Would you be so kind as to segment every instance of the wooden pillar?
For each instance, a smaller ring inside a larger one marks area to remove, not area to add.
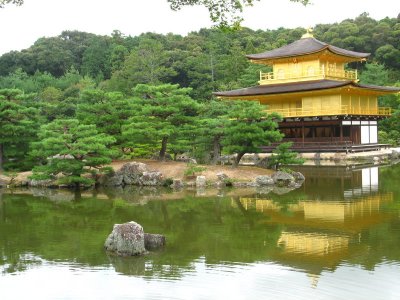
[[[343,142],[343,128],[342,121],[340,121],[339,125],[340,123],[340,142]]]
[[[302,147],[304,147],[305,137],[305,132],[304,123],[304,119],[302,122]]]

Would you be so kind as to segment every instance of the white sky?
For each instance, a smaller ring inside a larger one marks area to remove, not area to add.
[[[9,5],[0,10],[0,54],[13,50],[19,50],[30,47],[38,38],[58,35],[64,30],[78,30],[97,34],[108,35],[116,28],[125,34],[134,36],[144,32],[155,32],[164,34],[170,32],[184,35],[191,31],[196,31],[204,27],[212,26],[206,9],[202,7],[187,7],[178,12],[171,11],[166,0],[25,0],[25,4],[21,7]],[[400,12],[400,0],[313,0],[313,5],[306,7],[288,0],[262,0],[253,7],[245,10],[243,25],[254,29],[275,29],[279,27],[295,28],[299,26],[306,27],[321,23],[328,23],[339,22],[347,18],[354,18],[363,12],[368,12],[374,19],[381,19],[385,17],[396,17]]]

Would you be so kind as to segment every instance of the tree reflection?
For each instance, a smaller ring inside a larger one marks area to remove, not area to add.
[[[303,270],[316,278],[324,270],[334,270],[344,262],[360,265],[367,269],[372,269],[378,264],[386,260],[400,262],[399,210],[400,195],[397,180],[400,168],[399,166],[380,170],[379,190],[370,190],[368,194],[348,197],[345,192],[357,188],[360,181],[346,174],[341,177],[331,178],[331,182],[342,183],[338,186],[326,183],[326,179],[309,176],[303,188],[279,196],[272,191],[252,191],[247,195],[239,190],[226,191],[225,197],[210,196],[196,197],[196,191],[177,192],[148,189],[131,189],[119,193],[115,190],[99,191],[83,191],[79,200],[62,190],[44,190],[4,192],[0,197],[0,266],[2,272],[13,273],[40,266],[42,260],[57,262],[75,263],[91,267],[113,267],[118,273],[148,277],[179,278],[187,272],[192,272],[199,259],[209,266],[228,263],[252,263],[260,261],[271,261]],[[132,220],[142,224],[146,232],[164,234],[167,238],[167,244],[164,250],[151,253],[147,256],[122,258],[108,255],[103,251],[103,244],[113,225]]]

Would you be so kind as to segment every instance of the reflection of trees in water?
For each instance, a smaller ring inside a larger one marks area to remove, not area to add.
[[[193,268],[193,261],[204,256],[207,262],[231,261],[250,262],[266,259],[266,248],[273,249],[280,231],[278,227],[263,225],[260,219],[265,217],[255,211],[243,211],[232,205],[231,198],[213,198],[199,199],[188,197],[182,200],[160,201],[152,201],[144,205],[133,205],[127,202],[83,198],[78,201],[51,201],[27,195],[5,195],[4,202],[7,222],[0,222],[0,245],[2,253],[10,252],[2,257],[9,261],[11,256],[23,263],[22,257],[27,253],[32,253],[46,260],[73,261],[93,266],[109,264],[109,259],[102,248],[105,239],[114,224],[134,220],[142,224],[146,232],[161,233],[167,235],[167,248],[158,254],[152,254],[143,258],[152,269],[146,273],[157,272],[172,272],[179,273],[178,269],[189,270]],[[139,262],[133,258],[129,262],[134,265]],[[264,241],[274,239],[265,247]],[[119,264],[115,257],[112,264]],[[141,268],[131,266],[134,270]]]
[[[2,193],[0,190],[0,221],[4,222],[5,220],[4,204],[2,197]]]
[[[333,270],[344,260],[361,265],[369,269],[386,259],[400,262],[400,245],[398,210],[383,210],[376,213],[386,217],[359,230],[354,235],[345,231],[346,235],[351,237],[346,253],[330,251],[331,261],[324,254],[316,259],[309,256],[293,255],[286,254],[282,243],[282,232],[286,232],[287,243],[292,235],[297,237],[305,230],[304,224],[288,223],[284,220],[295,219],[298,214],[292,208],[307,200],[313,204],[312,196],[318,194],[317,187],[312,188],[309,194],[307,186],[280,196],[272,192],[259,191],[248,197],[260,199],[268,197],[272,204],[264,205],[263,212],[252,206],[245,207],[240,196],[195,198],[195,192],[181,200],[164,200],[175,196],[167,193],[163,201],[162,191],[155,189],[108,190],[104,193],[97,191],[82,191],[82,196],[80,200],[71,199],[64,191],[54,192],[35,192],[36,197],[29,195],[14,195],[4,194],[0,200],[0,263],[5,272],[13,272],[35,265],[38,261],[26,259],[26,253],[32,253],[37,257],[51,261],[71,261],[90,266],[113,266],[119,273],[152,277],[179,278],[184,273],[193,271],[199,259],[208,264],[218,264],[226,262],[249,263],[260,261],[273,261],[298,267],[317,275],[323,269]],[[107,256],[103,249],[103,243],[115,223],[122,223],[131,220],[136,221],[143,225],[146,232],[166,234],[168,244],[164,250],[141,257],[120,258]],[[328,243],[331,229],[327,228],[317,219],[307,219],[309,230],[319,235],[321,242],[326,235]],[[350,218],[346,227],[351,229],[354,223]],[[335,235],[343,233],[340,228],[336,228]],[[318,199],[323,205],[330,200]],[[381,187],[389,190],[390,186],[385,185]],[[328,196],[328,192],[324,191],[320,194]],[[274,211],[268,206],[280,208]],[[391,177],[398,174],[389,172]],[[395,197],[396,204],[400,199]]]

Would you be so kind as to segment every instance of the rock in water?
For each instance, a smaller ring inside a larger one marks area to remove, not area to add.
[[[303,174],[299,172],[292,172],[292,176],[294,177],[296,182],[301,182],[305,180],[305,178]]]
[[[270,176],[266,175],[260,175],[255,178],[255,183],[256,181],[257,186],[265,186],[274,185],[274,181]]]
[[[166,241],[165,238],[165,236],[158,234],[152,234],[146,233],[144,234],[144,238],[145,246],[146,250],[155,250],[164,246]]]
[[[288,186],[292,183],[295,182],[295,178],[290,174],[285,172],[279,171],[272,175],[272,178],[274,182],[277,186]]]
[[[142,226],[132,221],[127,223],[121,224],[115,224],[112,233],[108,237],[104,245],[105,249],[109,251],[113,252],[119,255],[126,256],[141,255],[146,253],[144,238],[144,232]]]
[[[148,171],[144,172],[143,172],[142,176],[140,179],[141,185],[146,186],[157,186],[162,184],[163,180],[163,176],[161,172],[153,171],[146,172]]]

